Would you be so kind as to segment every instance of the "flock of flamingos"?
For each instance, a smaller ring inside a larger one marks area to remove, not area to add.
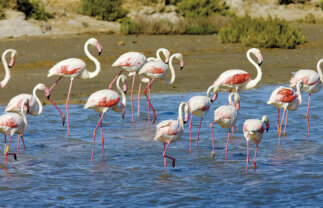
[[[163,154],[165,171],[167,167],[167,159],[172,160],[172,166],[175,167],[175,158],[165,155],[170,144],[180,139],[184,131],[184,124],[189,120],[190,147],[191,151],[191,123],[194,115],[200,117],[200,122],[196,142],[198,148],[199,135],[203,117],[208,113],[211,103],[215,101],[219,92],[229,91],[228,105],[221,106],[214,110],[214,121],[210,123],[213,149],[212,153],[214,154],[213,124],[216,123],[228,130],[227,142],[225,151],[227,156],[230,134],[234,132],[240,106],[239,90],[247,90],[255,87],[262,78],[262,71],[260,67],[263,61],[260,49],[252,48],[247,51],[247,58],[257,71],[256,79],[251,80],[248,72],[238,69],[233,69],[223,72],[207,90],[206,96],[195,96],[179,104],[177,120],[165,120],[156,125],[156,134],[154,139],[163,142],[164,146]],[[174,57],[180,61],[180,69],[184,67],[183,57],[179,52],[171,55],[167,49],[161,48],[156,52],[157,57],[146,58],[141,52],[128,52],[120,56],[112,65],[121,69],[117,76],[112,81],[108,89],[99,90],[90,95],[84,108],[91,108],[99,113],[100,118],[93,132],[93,141],[91,161],[93,162],[94,147],[97,129],[100,125],[103,157],[104,155],[104,143],[102,127],[102,120],[107,111],[111,110],[122,113],[123,118],[125,113],[127,82],[127,77],[121,73],[127,71],[132,78],[131,98],[132,122],[134,122],[133,97],[134,82],[137,74],[140,78],[138,97],[138,116],[139,114],[141,82],[147,84],[143,91],[148,103],[148,123],[150,123],[150,108],[153,112],[152,124],[156,119],[157,115],[150,99],[152,83],[159,78],[164,84],[172,84],[175,80],[175,74],[173,63]],[[96,38],[90,38],[84,45],[85,54],[95,63],[96,68],[93,72],[87,71],[85,62],[76,58],[69,58],[58,63],[49,70],[48,76],[58,76],[58,78],[50,88],[41,83],[36,85],[32,94],[20,94],[11,99],[5,110],[7,112],[0,116],[0,130],[5,136],[4,158],[7,165],[7,155],[13,155],[16,160],[16,153],[9,153],[9,146],[14,134],[18,134],[18,148],[20,137],[25,148],[23,134],[27,127],[26,113],[36,116],[42,114],[42,105],[36,94],[36,90],[43,90],[46,97],[61,114],[63,126],[65,122],[65,115],[50,97],[50,93],[62,77],[70,78],[70,85],[66,102],[66,112],[68,135],[69,133],[69,100],[74,78],[87,79],[96,77],[101,69],[100,63],[88,50],[89,45],[96,47],[100,56],[103,48]],[[284,135],[286,130],[288,111],[296,111],[302,102],[301,91],[309,93],[306,120],[307,118],[308,134],[310,134],[309,113],[310,95],[320,90],[322,86],[322,74],[320,66],[322,59],[317,64],[317,72],[305,69],[297,71],[290,80],[290,88],[281,86],[273,91],[267,103],[272,105],[278,109],[277,130],[280,146],[280,140],[284,118],[285,122]],[[244,135],[247,141],[247,148],[246,171],[248,170],[249,154],[249,139],[256,145],[253,167],[256,168],[256,158],[258,146],[262,139],[264,131],[269,129],[269,120],[265,114],[261,120],[255,119],[249,119],[244,122],[243,129]],[[7,84],[10,78],[10,68],[14,66],[17,52],[13,49],[7,49],[2,56],[2,60],[5,70],[5,78],[0,82],[1,89]],[[285,109],[280,123],[279,109]],[[6,60],[7,53],[11,53],[11,60],[9,64]],[[165,80],[169,69],[171,73],[171,80]],[[111,89],[115,82],[118,92]],[[251,58],[251,53],[257,58],[257,62]],[[6,143],[6,135],[10,135],[10,140]],[[164,61],[160,56],[160,52],[165,56]]]

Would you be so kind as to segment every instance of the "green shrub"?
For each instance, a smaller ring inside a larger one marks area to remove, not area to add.
[[[22,12],[25,13],[27,19],[29,18],[33,18],[39,20],[46,20],[53,17],[53,15],[47,12],[46,11],[43,4],[42,4],[37,0],[31,0],[33,1],[25,0],[17,0],[16,3],[17,10]]]
[[[178,9],[180,14],[185,17],[189,18],[206,17],[211,16],[217,13],[222,15],[224,16],[228,15],[232,15],[232,14],[229,10],[229,6],[225,5],[225,1],[219,0],[182,0],[178,5]]]
[[[80,7],[79,9],[80,13],[90,16],[96,17],[98,19],[102,20],[115,21],[118,19],[126,17],[127,11],[122,8],[122,1],[118,0],[81,0],[80,3]]]
[[[277,0],[277,3],[281,5],[284,4],[299,3],[303,4],[307,1],[311,1],[309,0]]]
[[[273,18],[269,16],[267,19],[263,18],[252,19],[249,15],[244,17],[235,17],[233,21],[226,27],[222,28],[219,33],[222,42],[227,43],[236,43],[240,42],[246,46],[258,47],[271,48],[284,48],[289,49],[294,48],[298,45],[306,42],[306,38],[301,34],[299,30],[294,27],[290,26],[286,21],[277,18]]]
[[[319,5],[322,10],[323,10],[323,0],[319,0]]]
[[[5,19],[4,7],[1,3],[0,1],[0,20],[3,19]]]

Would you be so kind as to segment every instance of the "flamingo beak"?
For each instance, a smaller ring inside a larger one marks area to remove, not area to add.
[[[268,132],[269,128],[269,122],[267,122],[266,125],[266,132]]]
[[[257,54],[258,61],[258,65],[261,66],[263,62],[263,58],[261,54],[259,54],[261,53]]]
[[[184,60],[182,59],[180,63],[180,70],[182,70],[183,69],[185,64],[184,65]]]
[[[123,86],[123,90],[126,95],[128,88],[126,82]]]
[[[125,109],[123,109],[122,114],[122,119],[124,119],[125,111]]]
[[[168,64],[169,60],[169,56],[168,55],[165,59],[165,63]]]
[[[236,110],[239,111],[240,107],[240,102],[237,102],[236,105]]]
[[[184,120],[184,124],[188,122],[189,118],[189,113],[186,113],[185,116]]]
[[[9,63],[8,67],[11,68],[13,67],[15,63],[15,59],[11,59],[10,63]]]
[[[26,105],[27,109],[27,115],[30,111],[30,106],[28,105]]]
[[[99,57],[100,56],[102,52],[102,47],[100,43],[98,42],[97,41],[96,45],[98,52]]]
[[[216,94],[218,93],[214,94],[211,100],[211,102],[214,102],[217,98],[218,94]]]

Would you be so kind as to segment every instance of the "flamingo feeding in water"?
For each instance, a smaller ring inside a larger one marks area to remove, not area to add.
[[[256,144],[256,147],[254,157],[254,161],[253,165],[255,169],[256,167],[256,158],[258,146],[258,144],[261,142],[265,128],[267,133],[269,129],[269,122],[267,114],[262,117],[262,120],[256,119],[247,119],[244,123],[243,127],[244,137],[246,138],[247,142],[247,150],[246,169],[246,173],[248,169],[249,155],[249,140],[251,139],[254,144]],[[265,127],[263,126],[265,123]]]
[[[214,123],[218,123],[222,128],[224,128],[228,129],[228,134],[225,153],[226,151],[226,156],[225,158],[227,159],[228,146],[230,135],[230,130],[234,125],[235,127],[236,120],[237,122],[238,111],[240,108],[240,98],[239,94],[235,92],[231,92],[228,99],[229,103],[229,105],[224,105],[217,108],[214,112],[214,121],[210,123],[210,126],[212,138],[213,152],[212,150],[213,157],[215,154],[214,147],[213,126]],[[234,100],[232,103],[232,96]]]
[[[312,70],[304,69],[300,70],[295,73],[294,74],[290,81],[290,87],[294,89],[296,88],[298,81],[302,80],[303,82],[303,87],[302,91],[304,92],[308,92],[308,99],[307,112],[306,116],[308,129],[308,135],[310,135],[309,113],[310,98],[312,93],[315,93],[321,90],[322,86],[323,77],[321,68],[320,67],[321,63],[323,63],[323,59],[322,59],[318,61],[317,66],[317,72],[316,72]]]
[[[36,93],[38,89],[39,90],[44,90],[48,88],[43,84],[41,82],[34,87],[33,92],[32,94],[21,94],[16,96],[11,99],[6,107],[5,112],[8,112],[21,113],[21,107],[24,101],[25,100],[29,100],[29,114],[35,116],[37,116],[41,114],[43,109],[43,106]],[[23,136],[21,133],[21,139],[23,143],[24,148],[25,150],[25,145],[24,143]],[[18,137],[18,148],[16,149],[19,149],[19,134]]]
[[[7,84],[11,77],[9,68],[12,68],[14,66],[17,56],[17,51],[13,49],[8,49],[4,51],[2,55],[2,61],[5,71],[5,75],[4,79],[0,82],[0,88],[2,88]],[[9,64],[8,64],[6,60],[6,55],[9,53],[11,53],[10,58],[11,56],[11,60]]]
[[[189,99],[188,103],[189,107],[189,111],[191,112],[190,122],[189,123],[190,143],[190,152],[191,150],[191,129],[192,125],[191,124],[193,116],[194,115],[201,117],[196,140],[196,148],[198,148],[198,143],[200,130],[203,118],[208,112],[210,108],[212,102],[213,102],[217,99],[217,95],[219,91],[219,87],[215,85],[213,85],[209,87],[206,94],[208,95],[204,96],[195,96]],[[211,90],[213,90],[214,95],[212,99],[210,96]]]
[[[218,85],[220,87],[221,91],[230,91],[230,92],[235,89],[237,93],[239,89],[243,89],[247,90],[253,88],[258,84],[262,77],[262,71],[260,67],[263,61],[263,58],[259,49],[255,48],[252,48],[247,51],[247,57],[251,64],[254,65],[257,71],[257,75],[255,79],[254,80],[250,80],[250,74],[247,72],[243,70],[238,69],[234,69],[228,70],[222,73],[214,83],[214,85]],[[250,54],[253,54],[257,57],[258,61],[258,65],[250,56]]]
[[[164,164],[165,172],[167,172],[167,163],[166,158],[168,158],[172,160],[172,166],[175,167],[175,158],[166,155],[166,152],[170,144],[179,140],[184,132],[184,125],[188,120],[189,112],[188,108],[188,104],[185,102],[181,102],[178,109],[178,119],[176,120],[165,120],[156,125],[156,134],[154,140],[158,140],[164,143],[164,150],[163,154],[164,160]],[[183,121],[183,106],[184,108],[185,117]]]
[[[302,101],[301,91],[303,87],[303,81],[301,80],[297,82],[297,87],[296,93],[290,88],[281,86],[275,89],[272,93],[267,103],[272,105],[278,109],[278,110],[277,130],[279,139],[278,145],[280,145],[280,139],[285,112],[286,112],[286,117],[284,134],[285,136],[287,122],[288,110],[296,111],[300,105]],[[279,124],[279,109],[283,107],[284,111],[282,117],[281,124]]]
[[[144,90],[144,95],[145,95],[148,102],[148,109],[151,108],[154,114],[152,122],[153,123],[155,122],[157,115],[151,103],[150,98],[151,86],[155,79],[162,79],[164,83],[169,85],[173,83],[175,80],[175,73],[172,61],[173,61],[174,57],[180,61],[180,69],[182,70],[184,66],[184,61],[181,53],[175,53],[170,57],[169,66],[171,73],[171,80],[167,81],[163,80],[166,76],[168,71],[168,66],[163,61],[159,60],[151,61],[147,63],[140,69],[139,74],[139,75],[146,76],[140,80],[142,80],[142,81],[151,79],[148,83]],[[148,114],[148,123],[150,119],[150,114]],[[147,88],[148,90],[148,96],[147,93]]]
[[[5,136],[5,152],[4,150],[5,158],[5,166],[7,163],[7,156],[9,155],[13,155],[16,160],[16,153],[8,153],[10,144],[12,139],[12,136],[15,134],[22,135],[26,129],[27,127],[27,122],[26,115],[29,111],[29,100],[25,98],[21,106],[21,115],[16,113],[6,113],[0,116],[0,132],[4,134]],[[6,145],[6,135],[10,135],[10,139],[8,143],[8,145]],[[24,110],[26,109],[27,111]]]
[[[97,49],[100,56],[102,51],[102,47],[98,40],[94,38],[89,38],[86,42],[84,46],[84,50],[87,57],[95,63],[96,68],[94,72],[90,72],[86,69],[86,65],[84,61],[76,58],[72,58],[66,59],[56,64],[49,70],[48,77],[55,75],[60,76],[54,83],[50,89],[45,89],[45,95],[48,99],[56,108],[60,113],[62,117],[63,126],[65,121],[65,117],[61,110],[57,106],[50,98],[50,94],[53,89],[62,77],[66,77],[71,79],[67,98],[66,103],[67,124],[68,130],[68,136],[70,131],[69,128],[69,103],[70,95],[74,79],[74,78],[87,79],[93,78],[97,76],[101,70],[101,67],[99,61],[89,53],[88,48],[89,45],[95,46]]]
[[[120,104],[120,97],[118,93],[112,90],[108,89],[101,90],[97,91],[90,95],[87,102],[86,103],[84,108],[87,109],[87,108],[91,108],[100,113],[100,118],[98,123],[96,127],[93,132],[93,144],[92,151],[91,162],[93,162],[94,148],[96,133],[97,129],[100,124],[101,132],[101,136],[102,146],[103,158],[104,156],[104,141],[102,127],[102,120],[105,113],[111,109],[112,110],[116,112],[122,112],[122,118],[124,118],[125,108],[126,102],[126,98],[125,94],[123,90],[120,86],[120,82],[122,82],[124,86],[125,84],[126,86],[126,81],[127,79],[125,75],[120,75],[117,80],[117,88],[120,93],[122,98],[122,102]]]

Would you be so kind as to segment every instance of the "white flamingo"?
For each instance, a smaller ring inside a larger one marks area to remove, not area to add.
[[[63,126],[65,121],[65,117],[61,110],[57,106],[50,98],[50,94],[53,89],[62,77],[66,77],[71,79],[67,98],[66,103],[67,124],[68,126],[68,136],[69,134],[69,103],[70,95],[74,79],[74,78],[87,79],[93,78],[97,76],[101,70],[101,66],[98,60],[93,56],[89,53],[88,46],[91,45],[96,47],[98,51],[99,55],[100,55],[102,51],[102,47],[98,40],[94,38],[89,38],[86,42],[84,46],[84,51],[88,58],[94,62],[96,67],[95,71],[90,72],[86,69],[86,65],[84,61],[76,58],[72,58],[66,59],[56,64],[49,70],[48,77],[54,76],[55,75],[59,77],[54,83],[50,89],[45,89],[45,95],[48,99],[56,108],[60,113],[62,117]]]
[[[2,61],[5,71],[5,75],[4,79],[0,82],[0,88],[6,87],[5,86],[8,82],[10,80],[11,76],[9,68],[12,68],[14,66],[17,56],[17,51],[13,49],[8,49],[4,51],[2,55]],[[10,58],[11,56],[11,60],[9,64],[8,63],[6,59],[6,55],[9,53],[11,53]]]
[[[156,134],[154,140],[158,140],[164,143],[164,150],[163,154],[164,160],[164,164],[165,172],[167,172],[167,163],[166,158],[168,158],[172,160],[172,166],[175,167],[175,158],[166,155],[166,152],[170,144],[179,140],[184,132],[184,125],[188,120],[189,113],[188,108],[188,104],[185,102],[181,102],[178,109],[178,116],[177,120],[165,120],[156,125]],[[184,108],[185,117],[183,121],[183,106]]]
[[[255,169],[256,167],[256,157],[257,153],[258,145],[261,141],[263,136],[264,131],[266,128],[266,132],[268,132],[269,128],[269,122],[267,114],[262,117],[262,120],[256,119],[247,119],[244,123],[243,127],[244,137],[246,138],[247,142],[247,150],[246,169],[246,173],[248,169],[249,155],[249,140],[251,139],[254,144],[256,144],[256,147],[254,157],[254,161],[253,165]],[[265,123],[265,127],[264,126]]]
[[[309,113],[310,98],[312,93],[316,93],[316,92],[320,91],[323,85],[322,83],[323,79],[322,71],[320,67],[320,66],[323,62],[323,59],[322,59],[318,61],[317,66],[317,72],[313,71],[314,70],[304,69],[300,70],[295,73],[294,74],[290,81],[290,87],[294,89],[296,88],[298,81],[302,80],[303,82],[303,87],[302,91],[304,92],[308,92],[308,99],[307,112],[306,116],[308,129],[308,135],[310,135]]]
[[[200,130],[203,118],[208,112],[210,108],[212,102],[213,102],[216,100],[218,92],[219,92],[219,87],[215,85],[211,85],[208,89],[206,95],[207,96],[194,96],[189,99],[188,103],[189,107],[189,111],[191,112],[190,122],[189,123],[190,143],[190,152],[191,150],[191,129],[192,125],[191,124],[193,116],[194,115],[201,117],[196,140],[196,148],[198,148],[198,143]],[[214,95],[211,99],[210,95],[212,89]]]
[[[127,79],[125,75],[120,75],[117,80],[117,88],[120,93],[122,98],[122,102],[120,104],[120,97],[118,93],[112,90],[108,89],[101,90],[97,91],[90,95],[85,105],[84,109],[91,108],[100,113],[100,118],[98,123],[96,127],[93,132],[93,142],[92,153],[91,162],[93,162],[94,148],[96,133],[97,129],[100,124],[101,130],[101,136],[102,146],[103,158],[104,156],[104,141],[102,127],[102,120],[105,113],[111,109],[112,110],[116,112],[122,112],[122,118],[124,118],[125,109],[126,101],[126,97],[123,90],[120,86],[120,82],[124,83],[125,85]]]

